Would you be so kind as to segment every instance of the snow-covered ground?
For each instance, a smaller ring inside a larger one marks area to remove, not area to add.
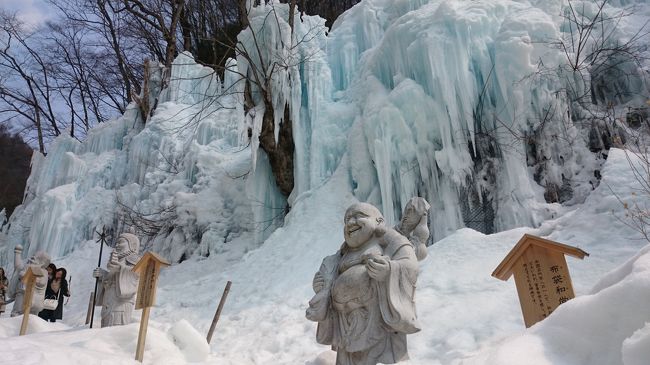
[[[539,229],[520,228],[489,235],[463,228],[429,248],[429,257],[422,262],[416,297],[422,331],[409,337],[410,364],[447,364],[498,365],[502,364],[561,365],[648,365],[650,357],[650,246],[620,220],[624,218],[623,202],[648,202],[648,198],[640,194],[624,151],[612,150],[603,170],[603,182],[582,205],[569,208],[556,207],[556,219],[546,221]],[[260,248],[250,251],[240,260],[224,260],[218,256],[202,259],[192,259],[163,270],[158,291],[157,304],[152,310],[144,362],[150,364],[183,364],[195,361],[208,364],[333,364],[335,353],[315,342],[315,324],[303,318],[311,293],[311,279],[322,258],[335,251],[342,241],[342,213],[353,197],[335,193],[347,177],[336,174],[327,184],[312,195],[303,196],[288,218],[288,224],[274,233]],[[0,358],[3,364],[39,364],[52,361],[68,364],[113,364],[134,363],[138,324],[118,328],[90,329],[83,325],[88,296],[94,283],[91,276],[98,247],[90,241],[69,256],[55,259],[57,264],[67,267],[72,277],[73,296],[65,308],[63,324],[48,324],[32,316],[27,336],[16,337],[20,324],[19,318],[0,318]],[[524,233],[539,235],[581,248],[591,254],[583,260],[568,259],[577,297],[558,308],[549,318],[525,330],[513,280],[502,282],[489,275]],[[234,282],[208,354],[201,348],[226,280]]]

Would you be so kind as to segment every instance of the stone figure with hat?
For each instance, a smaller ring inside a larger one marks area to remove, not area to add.
[[[134,308],[139,277],[139,275],[131,270],[139,260],[139,255],[140,241],[136,235],[129,233],[122,233],[118,238],[115,248],[111,253],[105,270],[98,267],[93,272],[93,276],[100,280],[97,296],[96,305],[102,306],[101,317],[101,327],[130,324]]]

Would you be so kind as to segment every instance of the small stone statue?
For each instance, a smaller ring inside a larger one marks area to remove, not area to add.
[[[318,322],[317,343],[330,345],[337,353],[336,365],[374,365],[378,363],[391,364],[408,359],[406,335],[420,331],[416,315],[414,298],[418,269],[418,261],[412,245],[408,239],[394,229],[386,226],[382,215],[376,207],[366,203],[356,203],[349,207],[345,213],[344,226],[345,241],[338,252],[325,258],[313,281],[314,297],[310,300],[306,315],[307,319]]]
[[[401,221],[395,228],[400,233],[409,239],[413,246],[417,257],[419,261],[423,260],[427,255],[426,243],[427,243],[430,233],[427,224],[427,216],[430,205],[423,197],[413,197],[406,204]]]
[[[119,237],[115,249],[111,253],[110,258],[107,264],[107,271],[98,267],[93,272],[93,276],[101,280],[98,291],[95,305],[102,306],[101,317],[101,327],[130,324],[132,313],[134,309],[136,293],[137,292],[139,275],[131,271],[139,259],[138,253],[140,244],[138,237],[130,233],[122,233]]]
[[[27,269],[31,267],[32,271],[37,275],[35,281],[33,289],[32,303],[30,313],[37,315],[43,308],[43,304],[45,296],[45,292],[48,282],[47,267],[50,263],[50,256],[46,253],[42,251],[37,252],[24,263],[21,256],[23,248],[20,244],[14,248],[14,272],[10,283],[9,294],[13,299],[14,303],[11,315],[13,317],[23,314],[23,303],[25,292],[25,287],[22,281]]]

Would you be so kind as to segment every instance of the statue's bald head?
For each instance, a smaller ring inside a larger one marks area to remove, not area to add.
[[[350,216],[356,213],[361,213],[367,216],[380,219],[383,223],[384,218],[381,212],[374,206],[368,203],[360,202],[351,205],[346,211],[344,220]]]
[[[344,236],[348,245],[353,248],[362,246],[371,239],[377,229],[378,228],[383,226],[384,220],[383,216],[379,210],[371,204],[365,203],[354,203],[346,211],[344,221]]]

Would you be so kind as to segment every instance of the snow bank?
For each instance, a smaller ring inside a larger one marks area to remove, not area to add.
[[[644,248],[639,254],[621,267],[632,270],[616,270],[627,274],[617,276],[616,282],[609,286],[599,289],[593,294],[580,296],[559,307],[550,317],[534,326],[524,334],[510,339],[478,356],[474,359],[464,360],[461,364],[525,364],[538,365],[548,364],[561,365],[583,365],[648,364],[648,347],[642,346],[649,341],[647,323],[650,319],[650,245]]]
[[[48,323],[36,316],[32,314],[26,336],[17,336],[23,317],[0,318],[0,338],[2,342],[0,353],[3,364],[30,364],[57,363],[74,365],[99,364],[111,365],[126,364],[140,364],[134,360],[138,336],[139,324],[96,329],[72,328],[60,323]],[[185,364],[192,362],[207,360],[210,355],[205,342],[188,323],[178,324],[166,334],[161,324],[150,321],[145,345],[144,364]]]
[[[204,361],[208,356],[210,352],[210,348],[204,335],[202,335],[185,320],[181,320],[174,324],[169,331],[169,335],[173,341],[185,356],[188,361],[195,362]]]

